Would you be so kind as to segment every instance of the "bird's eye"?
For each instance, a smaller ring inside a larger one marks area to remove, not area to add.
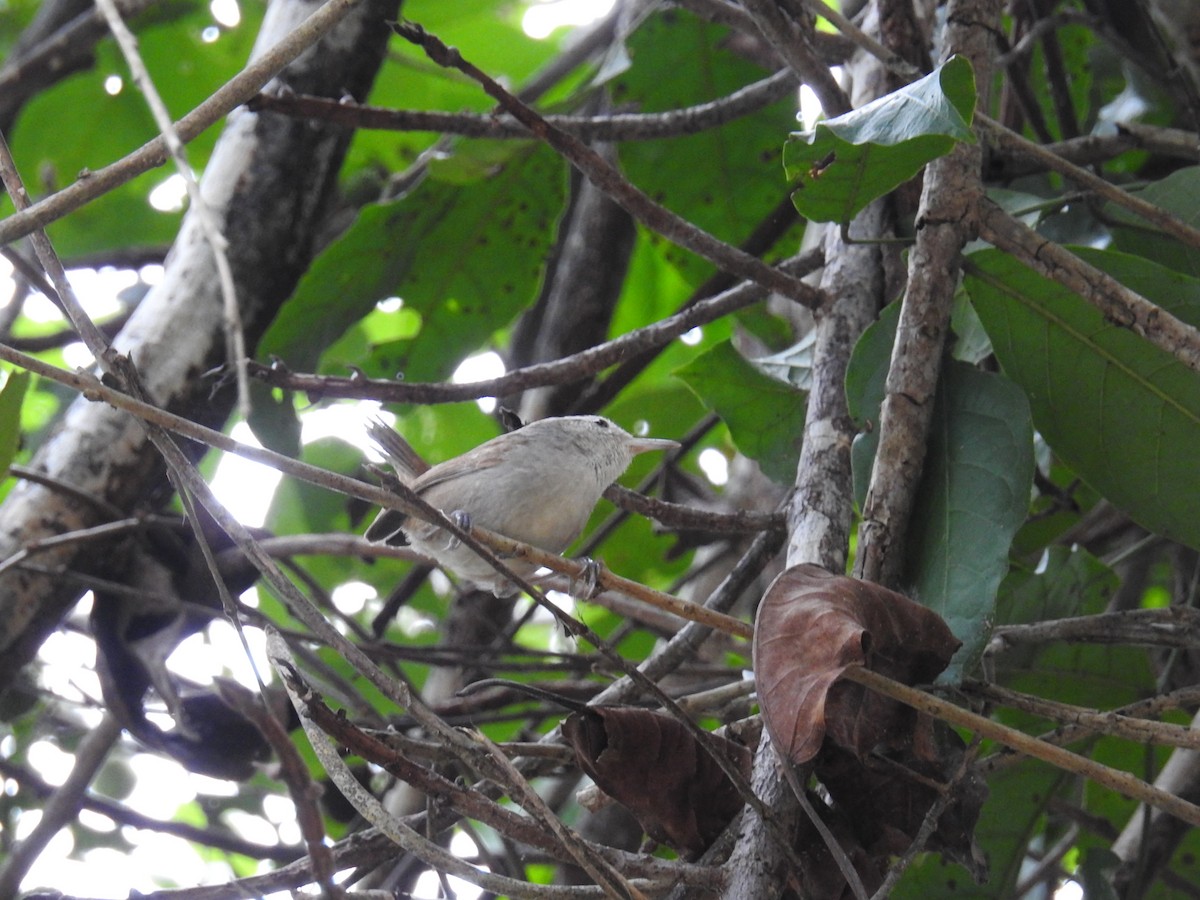
[[[607,428],[609,424],[607,420],[599,417],[593,420],[599,427]]]

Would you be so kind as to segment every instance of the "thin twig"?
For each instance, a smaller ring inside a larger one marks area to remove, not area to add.
[[[981,683],[970,683],[963,686],[964,690],[990,701],[1021,710],[1036,716],[1063,724],[1074,725],[1093,733],[1113,736],[1141,743],[1171,746],[1200,750],[1200,732],[1186,726],[1124,715],[1116,711],[1101,711],[1034,696],[998,686]]]
[[[515,97],[492,78],[467,60],[455,49],[450,47],[415,23],[401,22],[393,26],[400,36],[423,49],[430,59],[442,66],[460,71],[477,81],[490,96],[541,140],[563,156],[597,187],[640,222],[679,246],[695,253],[722,269],[746,278],[812,309],[819,308],[824,302],[824,295],[806,284],[773,268],[757,258],[723,242],[658,204],[624,178],[616,168],[593,149],[575,137],[551,125],[539,114]]]
[[[359,0],[329,0],[273,47],[254,60],[199,105],[175,123],[175,130],[182,142],[189,142],[260,91],[266,83],[354,9]],[[84,172],[76,182],[48,197],[0,221],[0,244],[10,243],[64,216],[137,176],[166,163],[167,155],[164,138],[157,137],[120,160],[97,170]]]
[[[1062,175],[1078,185],[1115,204],[1132,212],[1194,250],[1200,250],[1200,231],[1159,206],[1127,192],[1089,171],[1071,163],[1041,145],[1029,140],[982,113],[976,113],[975,120],[986,138],[994,139],[1004,150],[1018,158],[1024,157],[1032,159],[1049,170]]]
[[[753,113],[787,96],[796,86],[796,77],[790,70],[784,69],[717,100],[665,112],[640,114],[632,113],[587,117],[562,115],[544,117],[548,123],[587,142],[653,140],[699,133]],[[530,130],[511,116],[414,110],[400,110],[349,103],[323,97],[262,93],[246,104],[249,110],[273,112],[293,117],[317,120],[359,129],[422,131],[490,139],[530,139]]]
[[[480,731],[474,736],[488,752],[497,767],[507,777],[508,785],[517,789],[509,794],[531,815],[538,820],[557,837],[560,843],[596,884],[602,886],[608,895],[619,898],[628,897],[634,900],[646,900],[645,895],[631,884],[605,860],[597,854],[576,834],[560,820],[496,744]]]
[[[235,284],[227,253],[228,243],[210,206],[204,198],[187,158],[185,147],[139,53],[136,39],[123,20],[114,0],[94,0],[103,14],[130,69],[134,82],[141,90],[178,173],[183,178],[191,206],[213,255],[223,300],[227,359],[236,372],[238,411],[243,418],[248,418],[250,413],[249,382],[244,363],[247,355],[243,328]]]
[[[1200,807],[1179,797],[1162,790],[1126,772],[1115,769],[1028,735],[864,668],[855,666],[845,670],[844,677],[874,691],[955,726],[965,728],[1068,772],[1086,777],[1125,796],[1162,810],[1192,825],[1200,826]]]
[[[717,295],[700,301],[671,316],[570,356],[521,368],[494,379],[460,384],[408,382],[352,376],[320,376],[290,372],[285,366],[250,362],[250,374],[274,387],[307,392],[313,399],[328,398],[376,399],[385,402],[432,403],[453,402],[514,394],[527,389],[577,382],[646,350],[663,346],[693,328],[708,323],[759,301],[766,293],[754,281],[745,281]],[[819,267],[823,258],[819,250],[806,252],[779,263],[779,269],[799,278]]]

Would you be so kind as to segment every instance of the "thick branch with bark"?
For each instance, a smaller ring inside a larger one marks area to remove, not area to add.
[[[239,112],[231,117],[205,172],[202,188],[228,242],[248,337],[258,338],[307,265],[349,137],[343,129],[325,129]],[[230,411],[228,391],[217,392],[203,375],[224,359],[222,306],[209,246],[189,217],[176,242],[162,282],[147,296],[115,341],[118,348],[134,357],[150,396],[157,403],[203,423],[219,426]],[[162,478],[162,467],[141,426],[126,414],[80,399],[68,414],[59,433],[41,449],[32,466],[124,509],[133,508]],[[386,0],[344,8],[345,22],[334,28],[335,16],[312,39],[322,38],[321,49],[280,76],[280,82],[300,92],[339,96],[346,90],[364,96],[380,62],[387,35],[384,23],[395,10]],[[71,585],[45,575],[17,570],[0,575],[0,684],[8,684],[79,594]],[[95,510],[46,487],[26,483],[15,488],[0,509],[0,557],[8,557],[33,540],[99,522]],[[254,54],[261,58],[317,9],[309,2],[273,4],[265,21]],[[50,565],[77,566],[76,549],[64,548],[45,560]],[[20,212],[6,220],[10,223],[30,214]]]
[[[980,173],[982,154],[978,145],[962,143],[927,167],[917,223],[916,243],[910,254],[908,285],[900,315],[881,414],[879,444],[863,511],[855,576],[894,587],[903,564],[903,542],[919,484],[945,342],[959,274],[959,256],[964,245],[976,235],[975,213],[983,194]],[[952,3],[949,8],[944,60],[957,53],[966,56],[975,68],[979,107],[986,108],[990,82],[990,61],[996,50],[993,36],[999,26],[999,3],[992,0]]]

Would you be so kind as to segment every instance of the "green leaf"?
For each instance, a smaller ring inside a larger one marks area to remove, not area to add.
[[[813,130],[792,133],[784,147],[785,172],[796,188],[791,198],[798,211],[809,220],[847,223],[870,202],[914,176],[926,163],[949,152],[956,142],[975,140],[968,123],[973,115],[975,92],[973,71],[967,59],[955,56],[927,76],[851,112],[818,124]]]
[[[1031,421],[1028,403],[1021,389],[1002,376],[983,372],[953,360],[944,369],[936,403],[920,490],[909,530],[905,580],[918,600],[941,614],[963,645],[940,680],[954,683],[977,661],[989,636],[998,588],[1009,567],[1008,556],[1012,539],[1024,520],[1028,509],[1034,468]]]
[[[369,345],[367,355],[326,356],[321,370],[342,372],[352,364],[374,377],[394,377],[399,373],[413,381],[445,379],[463,358],[480,348],[495,330],[509,323],[535,296],[563,192],[562,163],[547,149],[519,143],[504,144],[502,162],[495,144],[484,144],[493,163],[487,177],[452,184],[432,177],[400,201],[365,208],[349,231],[319,256],[260,344],[260,355],[276,354],[295,369],[314,370],[322,352],[352,325],[372,312],[378,302],[396,295],[404,300],[405,338]],[[453,163],[454,179],[461,182],[464,169],[460,158]]]
[[[863,431],[873,430],[878,421],[880,409],[886,393],[886,378],[889,366],[902,303],[898,300],[883,308],[877,319],[863,333],[853,349],[846,376],[846,393],[848,412],[857,428]]]
[[[1036,571],[1014,568],[1001,584],[998,623],[1003,624],[1027,623],[1081,615],[1088,611],[1102,611],[1119,584],[1114,572],[1082,547],[1056,545],[1048,548]]]
[[[1026,390],[1037,428],[1058,456],[1100,493],[1147,529],[1200,549],[1200,527],[1195,514],[1195,497],[1200,495],[1200,473],[1195,450],[1200,443],[1200,376],[1165,352],[1114,323],[1075,293],[1037,274],[998,250],[988,250],[970,255],[974,270],[966,280],[967,288],[1006,373]],[[1077,254],[1188,323],[1200,325],[1200,282],[1139,258],[1113,252],[1079,249]]]
[[[852,469],[855,500],[861,510],[864,504],[879,439],[878,423],[886,389],[885,385],[902,302],[898,301],[890,304],[881,311],[877,320],[864,331],[855,346],[847,370],[845,386],[848,412],[859,431],[852,445]]]
[[[620,148],[620,161],[630,180],[663,205],[721,239],[739,245],[784,198],[778,173],[779,137],[793,125],[796,106],[794,95],[758,111],[696,134],[661,140],[625,142]],[[732,51],[730,31],[677,8],[650,16],[627,40],[632,66],[612,84],[613,101],[648,113],[671,110],[718,99],[767,76],[768,72]],[[713,271],[711,264],[653,236],[662,253],[695,286]],[[703,178],[686,177],[686,172],[706,172]]]
[[[22,403],[31,380],[31,375],[27,372],[8,372],[0,391],[0,477],[4,476],[18,449],[21,431],[20,426]]]
[[[1116,222],[1110,227],[1116,249],[1146,258],[1180,272],[1200,278],[1200,254],[1131,213],[1110,203],[1106,205],[1106,211]],[[1200,228],[1200,167],[1193,166],[1181,169],[1147,185],[1137,196],[1160,207],[1195,228]]]
[[[764,375],[738,353],[728,340],[695,358],[696,360],[674,371],[706,406],[718,414],[726,424],[739,451],[758,462],[765,474],[780,483],[787,484],[794,480],[803,429],[806,399],[803,393]]]
[[[1018,387],[1002,377],[978,371],[965,363],[951,361],[944,367],[935,402],[922,477],[907,536],[904,584],[918,601],[940,613],[963,644],[942,679],[957,681],[977,658],[990,632],[998,588],[1007,571],[1010,543],[1027,515],[1034,466],[1029,405]],[[862,430],[851,449],[856,501],[863,505],[878,443],[878,423],[901,304],[894,303],[862,334],[852,354],[846,377],[848,411]]]
[[[346,532],[350,530],[346,498],[336,493],[299,480],[283,479],[273,497],[267,518],[268,528],[277,533]],[[358,448],[338,438],[327,436],[304,446],[302,456],[303,461],[340,474],[351,475],[357,471],[362,461],[362,453]]]

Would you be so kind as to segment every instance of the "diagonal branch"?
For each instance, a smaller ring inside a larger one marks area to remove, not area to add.
[[[1071,289],[1098,308],[1108,320],[1141,336],[1194,371],[1200,372],[1200,330],[1169,313],[1106,273],[1088,264],[1061,246],[1045,238],[1004,211],[991,200],[985,199],[980,204],[980,236],[1002,250],[1010,253],[1034,271]]]
[[[453,49],[415,23],[401,22],[393,26],[400,36],[423,49],[430,59],[442,66],[460,71],[477,81],[490,96],[537,137],[557,151],[599,188],[639,221],[679,246],[693,252],[721,268],[786,296],[811,309],[819,308],[824,300],[820,292],[766,264],[757,258],[723,242],[657,203],[625,179],[613,165],[577,138],[557,128]]]
[[[252,62],[202,103],[175,123],[175,130],[184,143],[191,141],[234,109],[254,96],[277,74],[355,9],[358,0],[330,0],[278,42],[275,46]],[[64,216],[141,174],[164,164],[168,156],[164,139],[158,137],[119,160],[100,169],[83,173],[76,182],[31,206],[0,221],[0,244],[8,244]]]

